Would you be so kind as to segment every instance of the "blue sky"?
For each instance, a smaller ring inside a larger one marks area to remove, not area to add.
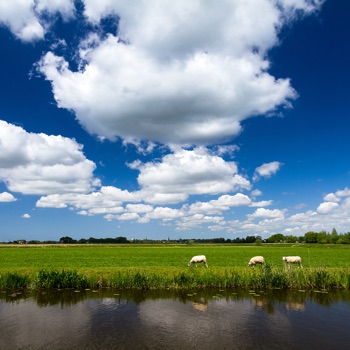
[[[76,239],[94,237],[117,237],[162,239],[222,237],[231,238],[258,235],[266,238],[273,234],[302,235],[311,230],[348,232],[350,228],[350,164],[348,155],[350,55],[348,15],[350,4],[347,0],[327,1],[308,0],[196,1],[115,1],[30,0],[0,3],[0,10],[0,197],[1,241],[26,240],[56,240],[67,235]]]

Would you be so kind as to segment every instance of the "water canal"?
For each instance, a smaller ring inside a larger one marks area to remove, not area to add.
[[[350,291],[293,291],[271,290],[262,291],[230,290],[180,291],[117,291],[102,289],[103,290],[63,291],[45,291],[19,292],[1,291],[0,296],[0,349],[52,350],[65,349],[193,349],[270,349],[296,349],[341,350],[350,348]]]

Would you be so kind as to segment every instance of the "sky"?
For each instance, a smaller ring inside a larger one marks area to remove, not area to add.
[[[129,239],[233,238],[257,235],[266,238],[277,233],[299,236],[309,231],[336,230],[342,234],[350,230],[349,91],[350,63],[350,2],[346,0],[180,0],[175,2],[165,0],[135,1],[113,0],[16,0],[0,2],[0,241],[27,240],[59,240],[63,235],[78,239],[91,237],[102,238],[123,236]]]

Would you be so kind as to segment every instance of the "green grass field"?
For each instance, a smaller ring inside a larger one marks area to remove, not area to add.
[[[70,245],[0,246],[0,285],[4,286],[33,283],[37,286],[54,286],[61,282],[49,283],[49,279],[70,279],[77,280],[76,274],[83,277],[84,283],[76,282],[77,286],[89,286],[93,285],[132,288],[160,288],[192,286],[248,286],[255,283],[278,287],[283,286],[312,287],[314,283],[313,278],[318,274],[319,281],[323,286],[348,287],[350,283],[350,245],[280,245],[264,244],[260,246],[251,245],[170,245]],[[288,272],[284,267],[282,256],[297,255],[302,257],[304,269],[299,271],[295,266]],[[191,257],[200,254],[206,255],[209,269],[186,266]],[[248,268],[247,264],[250,258],[256,255],[263,255],[269,270],[257,268]],[[38,273],[41,273],[40,278],[43,282],[38,283]],[[16,284],[17,275],[22,282]],[[56,275],[65,270],[64,276]],[[68,272],[75,272],[67,277]],[[331,281],[329,273],[333,276]]]
[[[23,271],[32,272],[42,269],[72,269],[80,271],[99,271],[123,268],[187,268],[187,263],[193,255],[205,254],[210,268],[233,268],[246,267],[250,257],[257,255],[263,255],[267,263],[273,266],[283,266],[282,256],[291,255],[298,255],[302,257],[304,267],[350,267],[350,245],[278,245],[266,244],[261,246],[229,245],[104,245],[87,245],[17,246],[0,246],[0,272],[9,271]]]

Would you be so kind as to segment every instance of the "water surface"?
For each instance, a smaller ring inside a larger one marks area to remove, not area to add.
[[[123,292],[103,289],[104,290],[68,291],[41,291],[25,292],[1,291],[0,296],[0,349],[132,349],[282,349],[350,349],[350,291],[292,291],[270,290],[265,291],[231,290],[215,290],[178,292],[136,291]]]

